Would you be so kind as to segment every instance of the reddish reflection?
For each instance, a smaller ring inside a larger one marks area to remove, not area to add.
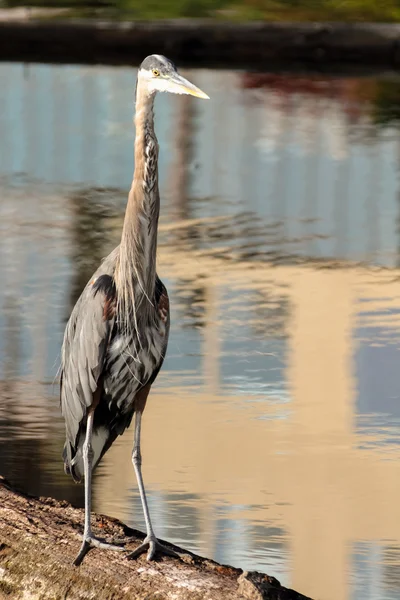
[[[322,99],[332,99],[340,102],[344,111],[348,117],[351,124],[355,124],[364,116],[369,113],[379,94],[378,86],[376,80],[349,77],[343,78],[337,78],[318,76],[269,73],[244,73],[241,80],[243,89],[264,89],[274,92],[277,97],[278,106],[283,109],[292,105],[292,101],[296,95],[307,96]],[[257,101],[257,97],[251,100]]]

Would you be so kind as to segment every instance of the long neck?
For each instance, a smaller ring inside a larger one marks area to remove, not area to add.
[[[158,184],[158,145],[154,130],[154,115],[153,111],[154,95],[149,94],[138,81],[136,97],[136,111],[135,124],[136,128],[135,151],[135,167],[133,180],[129,195],[123,228],[120,249],[119,261],[116,272],[116,284],[120,297],[124,297],[127,303],[139,305],[145,297],[151,304],[154,297],[156,270],[157,232],[160,204]]]

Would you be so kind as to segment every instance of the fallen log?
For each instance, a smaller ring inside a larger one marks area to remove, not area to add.
[[[33,600],[86,600],[92,598],[98,600],[136,599],[151,600],[228,600],[240,599],[263,600],[311,600],[294,591],[284,588],[275,578],[256,572],[246,572],[200,557],[169,544],[177,552],[184,553],[182,559],[165,557],[149,564],[143,556],[135,561],[127,560],[125,553],[91,550],[79,568],[71,565],[79,546],[79,535],[82,531],[83,511],[75,508],[65,501],[60,501],[50,498],[35,498],[13,490],[6,480],[0,477],[0,600],[26,599]],[[99,515],[91,515],[95,533],[105,538],[128,538],[126,548],[131,550],[144,538],[144,534],[132,529],[115,519]]]

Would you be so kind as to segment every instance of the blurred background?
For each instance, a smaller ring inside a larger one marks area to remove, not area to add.
[[[357,73],[280,69],[248,70],[231,69],[185,68],[182,73],[211,96],[211,102],[162,94],[156,101],[156,130],[160,145],[161,213],[159,231],[158,273],[168,288],[173,312],[168,355],[146,408],[143,429],[143,468],[156,534],[196,552],[243,568],[263,570],[303,593],[322,600],[396,600],[400,595],[400,77],[391,71]],[[135,67],[0,63],[0,473],[25,492],[66,499],[82,507],[84,490],[64,475],[61,457],[65,427],[60,417],[57,376],[63,332],[72,307],[99,262],[118,244],[133,167]],[[111,5],[141,17],[227,15],[237,18],[311,18],[398,19],[400,1],[367,2],[353,0],[216,2],[212,0],[152,2],[122,0]],[[120,518],[130,526],[145,528],[131,460],[133,433],[130,429],[114,444],[96,471],[93,510]]]
[[[61,7],[70,9],[70,14],[97,14],[101,11],[110,14],[114,13],[116,18],[124,18],[127,14],[136,19],[170,18],[189,17],[195,18],[202,17],[229,19],[240,21],[258,19],[264,19],[275,21],[308,21],[312,20],[325,21],[370,21],[387,22],[400,20],[400,0],[395,0],[1,0],[0,5],[7,7],[29,6],[57,8]]]

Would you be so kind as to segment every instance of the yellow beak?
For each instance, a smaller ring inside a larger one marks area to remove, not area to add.
[[[200,98],[205,99],[209,99],[209,96],[199,88],[177,73],[172,75],[167,78],[167,87],[166,91],[174,93],[183,94],[188,94]]]

